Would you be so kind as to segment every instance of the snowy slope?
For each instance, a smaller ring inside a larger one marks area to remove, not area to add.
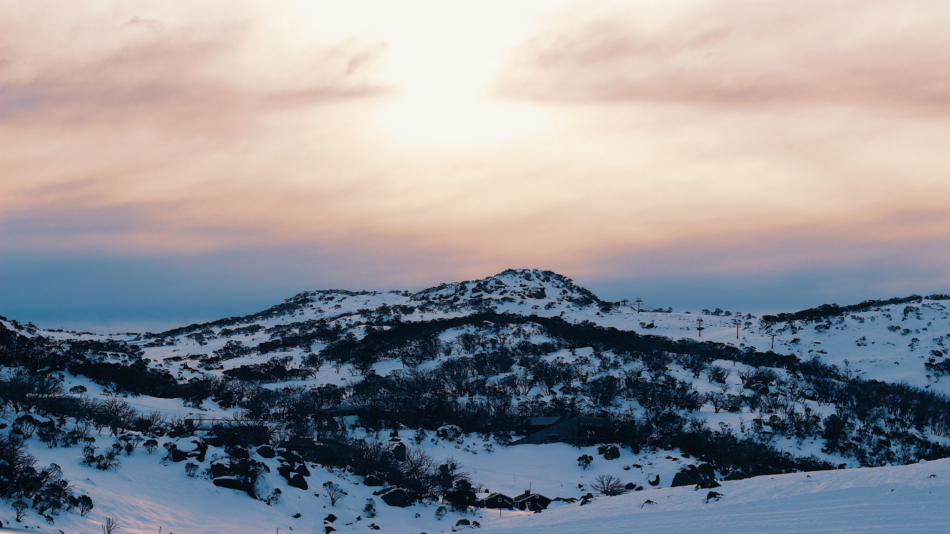
[[[941,381],[924,367],[928,361],[943,361],[950,344],[950,300],[923,300],[907,305],[884,306],[819,322],[768,323],[758,317],[736,311],[704,316],[699,310],[679,312],[636,311],[637,304],[606,303],[561,275],[541,271],[511,270],[482,280],[445,284],[415,293],[396,291],[386,293],[333,290],[302,293],[273,308],[251,316],[186,327],[156,335],[134,336],[114,335],[110,338],[130,341],[143,347],[149,361],[174,371],[183,379],[203,374],[220,376],[225,369],[268,361],[268,355],[252,354],[223,362],[220,369],[199,370],[196,359],[182,371],[189,357],[209,356],[232,340],[253,348],[270,339],[311,331],[314,321],[324,321],[361,337],[367,320],[431,321],[435,319],[465,316],[484,311],[546,317],[562,317],[573,322],[588,321],[598,325],[646,334],[731,344],[737,347],[794,355],[804,360],[812,356],[863,378],[905,383],[950,393],[950,381]],[[71,334],[41,332],[54,338],[67,339]],[[342,382],[341,377],[324,376],[327,381]],[[287,355],[298,356],[306,351],[292,350]],[[311,347],[316,353],[323,347],[317,342]],[[703,331],[697,330],[698,320],[702,320]]]
[[[917,532],[946,532],[950,521],[950,460],[939,460],[923,464],[895,467],[870,468],[767,476],[725,483],[714,490],[722,496],[707,502],[708,490],[698,491],[691,487],[669,488],[599,499],[583,507],[563,506],[538,514],[523,513],[520,517],[486,518],[482,523],[486,531],[502,534],[590,534],[610,532],[664,533],[677,532],[769,533],[862,532],[902,533]]]
[[[637,310],[637,304],[606,302],[559,274],[532,270],[511,270],[486,279],[442,285],[419,292],[358,292],[335,290],[304,292],[260,313],[152,334],[82,333],[44,330],[0,317],[5,332],[37,341],[46,353],[82,356],[94,370],[114,365],[167,371],[178,385],[235,382],[234,377],[251,376],[241,387],[291,396],[317,388],[330,388],[348,406],[374,402],[381,376],[395,384],[421,376],[439,377],[461,406],[494,406],[504,391],[516,416],[557,414],[569,409],[630,424],[651,424],[664,412],[724,439],[755,441],[806,465],[855,467],[913,462],[950,446],[950,426],[931,417],[909,418],[907,405],[943,401],[920,392],[950,393],[950,381],[939,377],[950,340],[950,297],[934,295],[793,320],[729,311]],[[608,460],[594,447],[575,448],[563,443],[506,447],[506,437],[479,430],[450,440],[405,423],[396,439],[431,456],[437,465],[454,457],[479,490],[517,495],[529,488],[553,498],[578,499],[592,492],[592,481],[599,475],[616,475],[640,489],[624,496],[599,498],[589,505],[556,504],[540,515],[511,511],[472,514],[487,531],[576,532],[636,531],[811,531],[830,530],[927,531],[947,517],[929,509],[946,495],[946,463],[762,477],[724,483],[721,500],[704,504],[706,491],[669,487],[674,475],[687,465],[706,462],[663,443],[647,430],[641,443],[619,447],[620,458]],[[271,469],[258,481],[258,501],[241,492],[213,486],[204,461],[196,477],[186,476],[183,463],[163,460],[165,443],[188,449],[187,438],[160,437],[155,455],[138,449],[115,470],[101,471],[82,463],[81,449],[45,445],[36,434],[25,441],[38,466],[56,463],[77,492],[92,495],[97,506],[88,517],[65,512],[50,526],[31,510],[25,523],[52,532],[97,532],[104,517],[119,517],[126,532],[242,532],[289,531],[322,532],[332,511],[336,531],[366,531],[371,523],[385,532],[447,532],[462,515],[434,516],[439,502],[423,502],[404,509],[386,506],[353,470],[311,463],[307,491],[292,487],[277,472],[279,460],[251,455]],[[63,369],[53,373],[64,389],[99,401],[116,396],[140,414],[156,411],[170,418],[245,418],[243,407],[158,393],[132,394],[112,384]],[[909,395],[877,411],[857,408],[853,397],[837,405],[811,391],[819,386],[858,387],[870,380],[921,387],[885,390],[885,395]],[[640,341],[659,343],[674,355],[656,367],[637,350],[588,340],[590,324],[639,334]],[[861,413],[848,421],[839,445],[830,448],[822,435],[831,415]],[[349,495],[333,506],[319,488],[329,480],[340,484]],[[375,438],[354,416],[340,421],[353,439]],[[613,379],[626,393],[599,401],[598,385]],[[410,332],[413,324],[427,332],[387,345],[385,333]],[[510,358],[499,368],[477,372],[487,354]],[[0,411],[0,430],[29,413],[12,410]],[[118,441],[106,431],[92,434],[99,452]],[[655,405],[665,388],[678,391],[675,406]],[[710,348],[729,358],[698,362],[693,356]],[[358,367],[362,343],[370,343],[371,365]],[[801,365],[811,358],[834,371],[803,371]],[[57,425],[64,432],[75,430],[79,422],[67,417]],[[367,519],[363,506],[374,498],[378,516]],[[263,501],[276,487],[282,490],[281,503]],[[0,367],[0,380],[12,377],[19,367]],[[0,505],[0,520],[8,526],[14,514]],[[290,431],[277,420],[269,421],[277,436]],[[209,459],[227,457],[225,449],[210,447]],[[577,464],[581,454],[595,458],[588,470]],[[817,509],[810,522],[788,520]],[[878,490],[892,482],[896,492],[882,496]],[[151,433],[127,430],[126,435],[147,438]],[[683,339],[711,344],[675,344]],[[731,471],[715,468],[719,480]],[[794,365],[775,364],[786,356]],[[658,504],[639,508],[647,498]],[[377,437],[392,444],[386,431]],[[913,509],[914,498],[927,506]],[[659,475],[659,490],[649,485]],[[731,399],[733,408],[716,405]]]

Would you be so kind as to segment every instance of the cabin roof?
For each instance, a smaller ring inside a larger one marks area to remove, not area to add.
[[[531,417],[527,418],[527,424],[531,426],[546,426],[551,425],[561,420],[562,418],[556,416],[552,417]]]

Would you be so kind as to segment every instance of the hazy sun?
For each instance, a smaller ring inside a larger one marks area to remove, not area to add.
[[[512,139],[536,129],[540,121],[540,112],[525,106],[501,103],[479,98],[459,98],[452,95],[440,95],[437,99],[407,91],[403,96],[399,97],[381,111],[380,118],[385,126],[404,140],[431,145],[459,147],[470,147]]]
[[[479,13],[456,11],[441,13],[438,18],[444,24],[429,24],[418,20],[403,26],[404,30],[394,37],[386,58],[385,77],[398,87],[398,95],[380,111],[379,120],[384,127],[403,140],[432,145],[458,147],[470,147],[512,139],[538,128],[542,121],[542,115],[538,109],[525,105],[496,101],[485,92],[504,65],[511,46],[518,42],[522,28],[499,16],[479,19]]]

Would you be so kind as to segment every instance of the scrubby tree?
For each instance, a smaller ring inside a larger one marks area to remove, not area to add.
[[[597,477],[592,485],[593,489],[602,495],[607,496],[613,496],[625,493],[625,487],[622,480],[612,475],[602,475]]]
[[[21,522],[24,517],[25,517],[25,513],[28,508],[28,504],[22,500],[16,500],[12,505],[16,515],[15,518],[17,522]]]
[[[341,487],[337,484],[331,481],[328,481],[323,484],[323,486],[325,493],[333,506],[343,497],[344,493]]]
[[[363,510],[363,514],[368,518],[374,518],[376,515],[376,505],[375,500],[371,498],[367,498],[366,503]]]
[[[577,460],[579,466],[586,470],[591,464],[593,460],[592,456],[585,454],[580,456]]]
[[[81,516],[85,516],[94,508],[94,504],[91,498],[87,495],[81,495],[77,497],[72,495],[68,497],[69,505],[78,509]]]

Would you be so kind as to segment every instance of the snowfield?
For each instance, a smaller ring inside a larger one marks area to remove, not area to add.
[[[483,523],[484,530],[499,534],[667,533],[676,532],[731,533],[791,533],[878,532],[882,533],[945,532],[950,528],[950,460],[939,460],[923,464],[894,467],[867,468],[758,477],[740,481],[726,482],[714,491],[722,497],[706,501],[709,490],[699,490],[689,487],[659,489],[597,500],[583,507],[560,507],[540,513],[508,518],[486,518]]]
[[[950,443],[949,392],[950,296],[909,297],[832,310],[824,307],[785,316],[756,316],[738,311],[649,309],[641,303],[603,301],[559,274],[532,270],[511,270],[483,280],[447,284],[415,293],[326,290],[302,293],[260,313],[155,333],[112,334],[47,330],[0,317],[0,381],[0,436],[18,434],[40,469],[55,463],[74,495],[90,495],[96,506],[84,517],[74,510],[45,516],[33,505],[17,523],[10,498],[0,498],[0,531],[98,533],[106,517],[118,518],[121,534],[161,534],[381,532],[427,534],[451,532],[458,522],[477,521],[480,527],[459,525],[456,530],[506,533],[699,532],[950,532],[950,459]],[[290,443],[331,444],[343,438],[425,454],[436,468],[454,459],[479,499],[497,491],[513,498],[528,490],[556,500],[541,513],[512,510],[437,511],[449,504],[444,493],[421,496],[405,508],[385,504],[378,493],[391,483],[368,486],[370,471],[359,472],[351,458],[301,462],[306,490],[286,475]],[[527,418],[583,414],[610,423],[612,440],[508,445],[530,433]],[[273,433],[266,444],[206,445],[204,431],[184,431],[185,419],[253,420]],[[118,401],[136,413],[113,433],[106,423],[92,431],[95,408],[80,416],[44,412],[36,394],[91,402]],[[241,455],[266,467],[252,485],[256,495],[215,485],[235,477],[212,473],[212,463],[237,462]],[[118,467],[101,471],[84,459],[84,444],[101,454],[112,447],[153,438],[158,442],[153,454],[141,447],[118,454]],[[706,464],[721,487],[670,486],[676,473]],[[620,478],[628,491],[612,497],[598,495],[595,482],[601,475]],[[56,393],[20,393],[26,376],[55,381]],[[59,437],[51,440],[23,427],[25,418],[55,427]],[[136,424],[149,413],[167,418],[160,429]],[[459,436],[436,435],[442,425],[469,425]],[[346,495],[333,504],[323,486],[337,483]],[[610,459],[598,443],[619,444]],[[191,384],[207,388],[196,400],[188,390]],[[0,462],[0,493],[8,482]],[[146,388],[127,376],[152,380]],[[189,455],[174,460],[171,448]],[[33,340],[33,352],[19,352]],[[485,425],[490,417],[504,428]]]

